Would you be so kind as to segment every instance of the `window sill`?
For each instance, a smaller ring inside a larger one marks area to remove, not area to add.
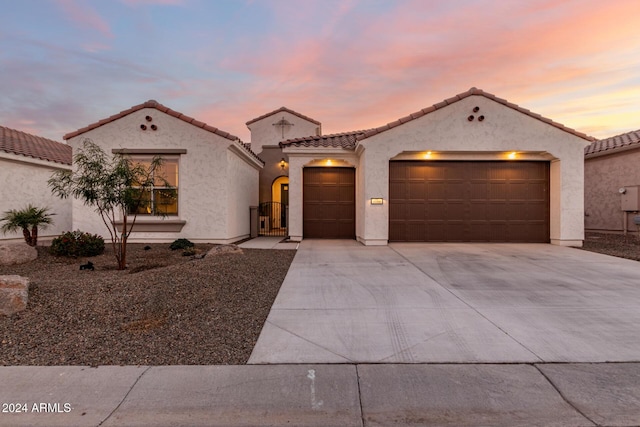
[[[142,220],[138,218],[131,232],[180,232],[186,223],[186,221],[182,220]],[[123,223],[122,221],[115,221],[114,223],[117,227],[121,227]]]

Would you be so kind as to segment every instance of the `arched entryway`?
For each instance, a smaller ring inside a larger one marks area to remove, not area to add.
[[[259,211],[260,219],[259,234],[267,236],[287,236],[288,211],[289,197],[289,178],[286,176],[280,176],[273,181],[271,188],[271,202],[260,203]]]

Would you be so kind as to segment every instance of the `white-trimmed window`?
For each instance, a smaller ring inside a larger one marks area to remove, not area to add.
[[[162,164],[154,170],[152,178],[153,183],[151,188],[137,189],[143,192],[140,205],[130,211],[131,214],[146,215],[178,215],[179,177],[179,161],[177,157],[170,157],[162,156]],[[130,157],[136,164],[141,165],[149,169],[154,156],[143,156],[135,155]]]

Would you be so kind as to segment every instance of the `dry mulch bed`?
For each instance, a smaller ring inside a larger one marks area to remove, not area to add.
[[[627,235],[619,234],[597,233],[589,232],[586,234],[584,244],[582,249],[618,257],[640,261],[640,236],[638,232],[629,232]]]
[[[0,316],[0,365],[178,365],[243,364],[247,361],[296,251],[244,249],[242,253],[225,253],[201,259],[182,256],[182,251],[171,251],[168,244],[152,244],[150,250],[144,250],[145,245],[129,244],[128,249],[128,270],[118,271],[110,246],[103,255],[86,259],[73,259],[51,256],[46,247],[38,247],[39,257],[36,261],[16,266],[0,266],[0,275],[15,274],[28,277],[31,282],[27,309],[10,317]],[[95,265],[95,271],[79,271],[79,265],[90,259]],[[196,245],[203,253],[215,245]]]

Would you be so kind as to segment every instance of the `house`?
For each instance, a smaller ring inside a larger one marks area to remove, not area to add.
[[[61,170],[71,170],[72,154],[71,147],[65,144],[2,126],[0,126],[0,198],[0,214],[12,209],[20,210],[30,204],[37,207],[49,207],[53,217],[53,224],[44,229],[40,228],[39,237],[40,242],[49,239],[71,229],[71,206],[68,202],[57,197],[52,194],[47,182],[54,172]],[[0,234],[0,240],[23,240],[22,232],[14,233]]]
[[[288,233],[291,239],[316,238],[354,238],[365,245],[385,245],[391,241],[466,242],[548,242],[559,245],[581,246],[584,236],[584,148],[594,139],[479,89],[472,89],[388,124],[371,130],[324,136],[318,135],[284,140],[279,144],[288,161],[289,194]],[[267,161],[266,168],[275,167]]]
[[[586,231],[615,232],[637,231],[638,228],[634,222],[634,218],[640,210],[638,202],[638,190],[640,186],[640,130],[638,130],[596,141],[585,148],[585,227]]]
[[[76,153],[84,140],[89,139],[110,154],[124,153],[141,162],[149,162],[153,156],[161,156],[163,160],[162,173],[172,189],[169,193],[162,182],[149,192],[150,203],[139,212],[130,238],[131,242],[169,242],[181,237],[196,242],[227,243],[244,239],[250,235],[250,207],[258,204],[259,172],[265,165],[250,149],[235,136],[150,100],[63,136]],[[107,229],[93,209],[84,205],[81,200],[73,199],[72,204],[73,228],[108,236]]]
[[[262,235],[283,235],[297,242],[305,238],[356,239],[364,245],[385,245],[389,242],[534,242],[580,246],[584,237],[584,150],[594,139],[477,88],[472,89],[378,128],[323,135],[321,122],[283,106],[245,123],[251,132],[251,144],[243,144],[238,138],[151,100],[63,136],[75,152],[87,138],[111,154],[124,153],[143,163],[160,154],[172,192],[160,185],[149,192],[150,204],[140,211],[131,239],[140,242],[163,242],[181,238],[205,242],[226,243],[240,240],[252,235],[252,222]],[[72,200],[73,228],[105,236],[109,234],[96,213],[79,200]]]

